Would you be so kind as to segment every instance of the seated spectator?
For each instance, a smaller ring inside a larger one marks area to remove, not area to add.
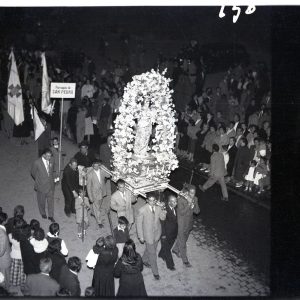
[[[80,296],[81,293],[80,284],[78,277],[78,273],[80,272],[81,268],[81,260],[77,257],[74,256],[69,258],[67,265],[63,265],[61,269],[59,283],[61,288],[63,288],[67,289],[71,292],[71,296],[76,297],[76,296]]]
[[[114,276],[121,279],[120,280],[119,288],[116,296],[128,296],[132,297],[143,296],[147,296],[142,273],[143,267],[143,262],[141,256],[136,251],[134,241],[130,239],[125,243],[123,253],[121,257],[118,261],[114,268]]]
[[[54,239],[50,241],[47,250],[47,256],[51,258],[52,262],[52,268],[50,272],[50,276],[58,282],[59,282],[60,277],[60,273],[63,265],[66,265],[66,261],[64,256],[61,252],[61,242],[58,240],[60,239]]]
[[[63,239],[59,238],[60,228],[59,224],[57,223],[51,223],[49,227],[49,231],[47,234],[47,240],[49,244],[52,240],[57,239],[60,241],[61,245],[61,253],[65,256],[69,255],[68,254],[68,250],[65,243]]]
[[[235,159],[233,171],[233,177],[236,183],[236,187],[241,187],[243,184],[244,176],[249,166],[249,163],[251,159],[251,154],[250,150],[247,146],[247,142],[246,138],[242,137],[241,140],[240,146],[237,151],[237,153]]]
[[[44,258],[40,260],[40,272],[42,273],[28,275],[23,292],[24,296],[56,296],[56,294],[59,290],[59,285],[56,280],[55,280],[49,276],[52,267],[52,263],[51,258]]]
[[[5,224],[7,235],[11,233],[12,233],[13,229],[14,223],[15,218],[24,219],[25,210],[23,205],[17,205],[14,209],[14,216],[8,219],[6,225]]]

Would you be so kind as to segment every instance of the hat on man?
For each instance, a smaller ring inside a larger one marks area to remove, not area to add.
[[[82,141],[79,145],[80,149],[82,147],[88,147],[89,145],[87,141]]]

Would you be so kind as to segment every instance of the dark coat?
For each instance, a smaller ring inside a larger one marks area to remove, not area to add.
[[[31,170],[31,174],[35,182],[35,183],[34,187],[36,191],[43,193],[47,193],[51,190],[55,191],[54,190],[55,185],[54,184],[54,178],[53,173],[54,167],[53,162],[51,159],[50,161],[49,176],[48,174],[45,166],[41,157],[35,161],[32,166]]]
[[[68,163],[67,166],[64,168],[62,181],[61,186],[62,184],[62,189],[68,191],[69,193],[73,191],[74,189],[77,193],[78,192],[79,186],[79,177],[78,170],[74,171],[70,166]]]
[[[22,258],[24,269],[24,273],[27,275],[32,274],[36,274],[40,273],[39,262],[40,261],[36,258],[40,255],[36,253],[35,253],[33,247],[28,239],[25,239],[20,241],[20,246]]]
[[[48,257],[50,257],[52,261],[52,267],[50,272],[49,275],[59,283],[61,270],[64,265],[66,265],[66,261],[64,256],[60,253],[49,253],[48,251]]]
[[[80,296],[81,293],[80,284],[79,280],[77,275],[71,272],[67,265],[63,265],[61,269],[59,280],[60,287],[68,289],[71,293],[71,296]]]
[[[118,227],[116,227],[113,231],[113,235],[116,241],[116,243],[124,243],[128,241],[130,237],[129,234],[128,228],[125,228],[124,233],[122,230],[118,230]]]
[[[237,148],[234,144],[227,152],[229,156],[229,160],[227,164],[227,172],[228,176],[232,176],[232,175],[234,164],[235,159],[237,151]]]
[[[39,273],[41,274],[32,274],[27,277],[23,293],[24,293],[25,296],[56,296],[56,294],[59,290],[59,285],[54,279],[47,275],[43,274]]]
[[[137,259],[135,263],[130,264],[122,260],[122,258],[118,260],[117,264],[115,265],[114,272],[114,276],[120,279],[120,283],[118,291],[116,296],[147,296],[142,273],[143,268],[143,264],[141,256],[137,253]]]
[[[178,231],[177,214],[176,207],[175,210],[176,216],[173,212],[169,206],[170,205],[166,205],[166,211],[167,211],[165,220],[161,221],[162,231],[162,236],[166,236],[166,238],[176,238]]]
[[[95,296],[115,296],[114,278],[113,275],[114,265],[118,258],[118,248],[116,247],[111,250],[102,249],[100,253],[95,267],[93,276],[92,285],[95,290]]]
[[[93,162],[94,162],[95,158],[93,153],[89,150],[87,154],[88,155],[83,155],[80,151],[75,154],[74,158],[77,160],[79,166],[80,165],[86,167],[86,168],[91,167]]]
[[[244,175],[245,175],[249,167],[249,165],[251,158],[251,153],[250,149],[246,146],[238,148],[234,164],[233,175],[236,180],[241,181],[244,179]]]

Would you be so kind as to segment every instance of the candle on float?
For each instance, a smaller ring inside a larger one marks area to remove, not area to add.
[[[149,171],[149,166],[147,166],[146,175],[148,175]]]
[[[163,174],[164,170],[165,165],[163,165],[162,168],[162,172]]]

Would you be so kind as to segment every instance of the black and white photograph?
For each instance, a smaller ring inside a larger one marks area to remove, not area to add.
[[[271,296],[271,288],[271,236],[272,112],[272,6],[253,6],[215,6],[13,7],[0,7],[0,280],[0,297],[24,296],[155,297],[200,297]]]

